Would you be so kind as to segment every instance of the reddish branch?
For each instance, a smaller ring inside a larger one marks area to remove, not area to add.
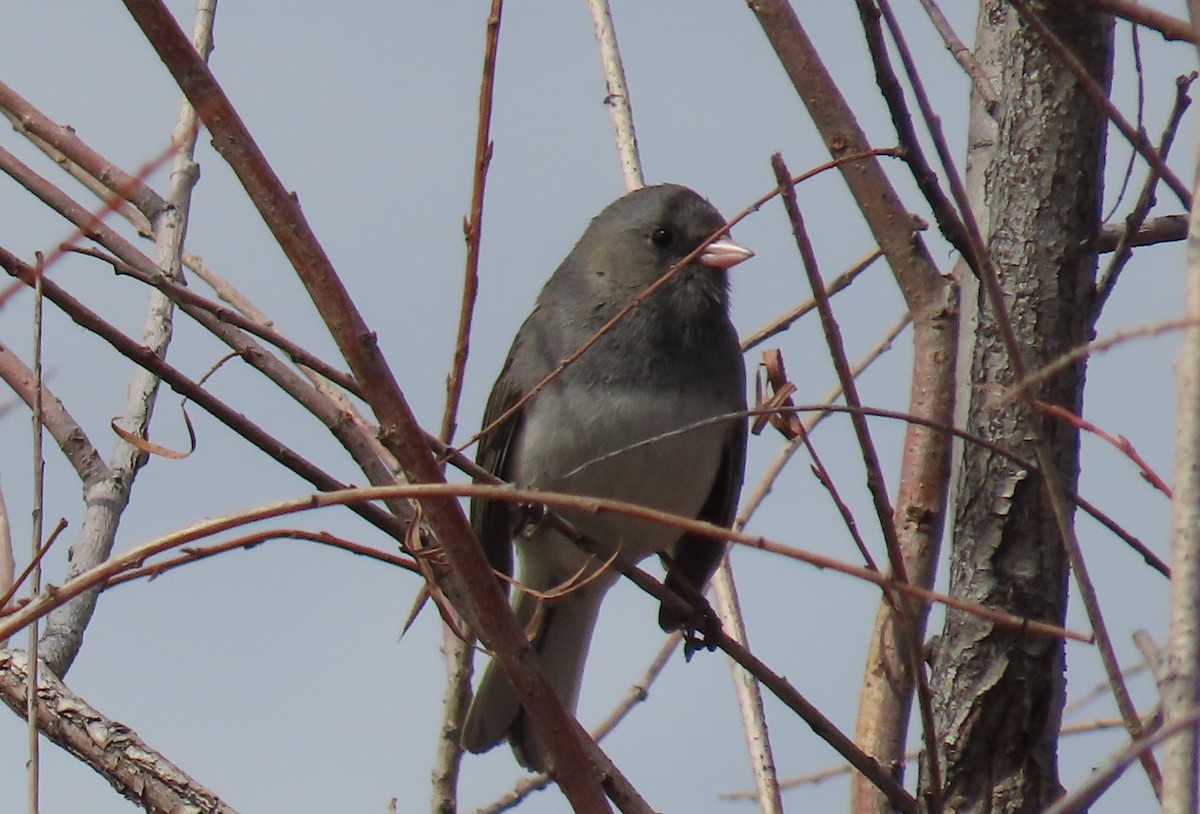
[[[891,266],[914,323],[914,362],[909,412],[944,426],[952,423],[957,330],[955,293],[950,281],[941,275],[901,201],[876,159],[842,166],[843,177],[875,239]],[[906,571],[916,584],[932,585],[946,509],[950,436],[913,423],[906,432],[900,482],[892,523],[901,542]],[[881,602],[861,699],[857,739],[869,753],[890,767],[901,763],[914,677],[909,670],[911,648],[921,640],[925,613],[916,607],[911,632],[892,623],[892,608]],[[870,145],[850,106],[825,67],[790,3],[785,0],[752,0],[749,5],[832,155],[865,150]],[[868,785],[856,783],[855,794],[869,795],[871,802],[855,802],[857,808],[874,803],[882,810],[888,805]]]
[[[1200,44],[1200,36],[1195,29],[1188,21],[1175,17],[1136,0],[1087,0],[1091,5],[1136,24],[1160,32],[1166,40],[1179,40]]]
[[[1136,465],[1142,478],[1169,498],[1172,498],[1172,490],[1141,456],[1125,436],[1113,436],[1093,423],[1058,405],[1050,404],[1039,400],[1034,402],[1039,409],[1078,428],[1092,433],[1112,446]]]
[[[310,295],[381,425],[381,440],[397,459],[410,482],[434,484],[443,480],[441,470],[431,453],[392,372],[379,351],[375,334],[368,328],[311,229],[297,201],[282,184],[211,73],[161,0],[125,0],[125,5],[210,132],[215,149],[229,163]],[[564,709],[539,668],[534,655],[474,537],[458,502],[451,497],[426,499],[422,504],[423,514],[463,588],[463,606],[513,684],[543,745],[555,757],[557,781],[572,804],[581,812],[609,812],[602,787],[591,742]]]
[[[1147,216],[1156,202],[1155,192],[1159,179],[1158,175],[1151,169],[1144,182],[1137,201],[1125,219],[1124,226],[1113,249],[1114,255],[1106,269],[1096,283],[1096,300],[1093,306],[1093,323],[1098,320],[1107,298],[1111,295],[1121,272],[1133,255],[1132,250],[1146,223]],[[1190,75],[1177,77],[1175,100],[1159,143],[1158,153],[1166,160],[1184,113],[1192,102],[1187,92],[1197,75],[1194,71]],[[1186,236],[1186,218],[1184,224],[1181,233]]]
[[[102,184],[108,193],[100,198],[132,203],[148,222],[152,222],[167,206],[167,202],[145,183],[141,175],[130,175],[95,151],[80,139],[71,128],[52,121],[6,84],[0,81],[0,109],[13,123],[15,129],[48,145]]]
[[[931,807],[934,812],[940,811],[940,771],[931,745],[936,743],[929,690],[924,670],[922,647],[924,611],[920,605],[909,605],[885,593],[884,599],[898,649],[898,659],[908,671],[909,681],[915,681],[925,741],[930,747],[927,768],[934,780],[931,787],[934,791]],[[781,156],[777,154],[771,158],[777,179],[784,188],[783,199],[817,306],[830,352],[847,405],[859,409],[861,404],[837,323],[825,294],[813,251],[796,201],[794,188],[788,183],[789,174]],[[909,582],[906,558],[893,517],[893,509],[888,498],[882,468],[864,416],[858,411],[851,413],[852,423],[864,461],[868,489],[872,497],[885,543],[892,575],[900,583]]]
[[[502,0],[493,0],[487,21],[483,73],[480,90],[470,214],[464,219],[463,227],[467,250],[460,315],[452,366],[447,379],[447,396],[440,436],[441,440],[447,443],[452,442],[456,426],[456,419],[469,347],[470,331],[478,287],[478,267],[482,233],[484,195],[488,168],[493,154],[493,145],[490,139],[490,121],[492,109],[496,59],[502,12]]]
[[[176,391],[200,406],[280,464],[324,492],[345,488],[345,484],[338,481],[228,405],[139,343],[118,330],[51,280],[47,279],[43,281],[45,296],[77,324],[100,337],[121,354],[161,379]],[[374,506],[363,505],[351,508],[366,520],[397,540],[403,540],[406,528],[392,515]],[[32,284],[35,270],[0,246],[0,267],[26,284]]]

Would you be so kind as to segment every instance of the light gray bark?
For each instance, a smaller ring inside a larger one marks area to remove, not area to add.
[[[1006,0],[983,0],[976,39],[985,46],[976,53],[995,80],[999,100],[992,123],[978,120],[972,128],[973,197],[1026,365],[1032,370],[1088,337],[1096,264],[1094,244],[1100,217],[1105,119],[1077,86],[1075,77],[1023,22]],[[1058,794],[1057,737],[1065,688],[1063,643],[996,628],[972,615],[950,611],[935,651],[933,685],[946,811],[1022,812],[1039,810]],[[1065,615],[1068,571],[1066,555],[1039,477],[984,449],[967,444],[959,461],[949,580],[952,594],[1031,618],[1061,623]],[[1034,457],[1033,440],[1038,434],[1049,443],[1062,483],[1073,489],[1078,475],[1078,439],[1075,430],[1015,403],[999,404],[1000,391],[1014,380],[1013,367],[997,330],[994,311],[979,294],[975,329],[970,364],[960,368],[969,378],[966,429],[997,442],[1029,460]],[[1032,6],[1103,87],[1109,83],[1112,37],[1110,20],[1085,3],[1054,0]],[[1080,363],[1042,384],[1035,397],[1077,411],[1082,403],[1084,367]]]

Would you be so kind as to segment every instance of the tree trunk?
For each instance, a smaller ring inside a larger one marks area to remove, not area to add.
[[[975,99],[973,116],[995,118],[972,126],[976,213],[1003,288],[1005,300],[1027,368],[1035,369],[1089,337],[1096,259],[1093,243],[1099,226],[1106,119],[1079,88],[1075,76],[1005,0],[981,2],[977,36],[986,72],[995,78],[999,104],[989,113]],[[933,691],[946,812],[1033,812],[1058,795],[1057,738],[1065,689],[1063,643],[996,626],[969,614],[950,611],[934,654]],[[1066,610],[1068,566],[1041,478],[992,452],[968,443],[958,463],[949,588],[954,595],[1020,615],[1061,624]],[[975,322],[964,324],[963,337],[974,336],[970,365],[963,365],[967,429],[1001,444],[1027,460],[1034,459],[1034,437],[1041,436],[1049,445],[1063,483],[1073,488],[1078,474],[1078,436],[1072,428],[1000,396],[1015,377],[991,307],[979,293]],[[1075,0],[1047,0],[1030,5],[1104,89],[1109,85],[1112,35],[1110,18]],[[1034,396],[1077,412],[1082,404],[1084,367],[1081,362],[1039,385]],[[928,774],[922,766],[922,798],[928,800]]]

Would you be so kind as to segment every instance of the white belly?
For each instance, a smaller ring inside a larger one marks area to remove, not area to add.
[[[723,422],[681,432],[676,431],[732,409],[714,402],[664,405],[664,399],[627,391],[618,398],[610,395],[571,410],[563,409],[558,394],[543,392],[535,401],[517,451],[514,476],[519,485],[625,501],[692,518],[699,513],[712,488],[729,426]],[[671,546],[681,534],[674,528],[617,515],[566,511],[561,514],[585,535],[620,547],[621,557],[631,564]],[[521,578],[536,588],[547,588],[574,574],[589,560],[577,547],[543,525],[531,534],[517,536]],[[530,567],[529,548],[537,548],[536,566]]]

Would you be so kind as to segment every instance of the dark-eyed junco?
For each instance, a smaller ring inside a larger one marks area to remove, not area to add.
[[[729,526],[732,522],[743,478],[747,420],[737,417],[679,432],[711,418],[746,410],[745,371],[737,336],[728,314],[727,269],[753,255],[725,236],[710,246],[632,311],[510,418],[482,438],[477,461],[489,471],[520,486],[617,499]],[[686,187],[666,184],[643,188],[620,198],[595,217],[580,240],[542,289],[534,309],[519,330],[487,405],[483,426],[490,425],[628,303],[725,224],[711,203]],[[585,553],[557,530],[510,503],[474,501],[471,522],[495,569],[511,575],[515,542],[517,565],[514,611],[523,625],[536,627],[532,641],[549,680],[566,707],[575,709],[588,647],[602,599],[619,574]],[[654,553],[669,552],[668,585],[702,588],[717,566],[725,545],[665,526],[611,514],[564,511],[560,514],[584,535],[617,547],[622,558],[632,564]],[[521,764],[544,769],[545,761],[508,679],[494,662],[485,672],[467,716],[460,743],[471,752],[482,752],[508,737]],[[525,589],[552,595],[539,599]],[[666,626],[683,621],[662,617]]]

